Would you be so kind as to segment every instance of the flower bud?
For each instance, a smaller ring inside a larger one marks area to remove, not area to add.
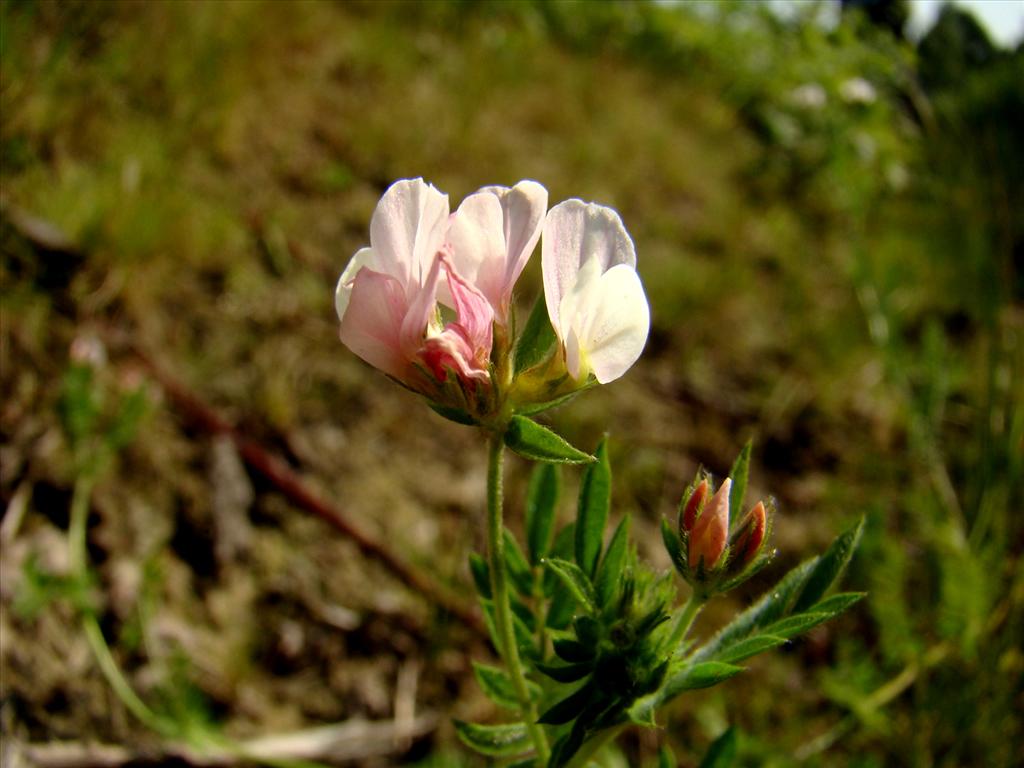
[[[727,478],[709,502],[694,524],[689,536],[688,559],[690,567],[694,569],[702,568],[707,571],[714,569],[721,559],[726,547],[729,529],[729,496],[731,489],[731,478]]]
[[[733,554],[733,560],[739,569],[743,569],[757,557],[764,543],[767,529],[767,513],[763,502],[759,501],[746,515],[733,535],[730,544],[730,548]]]
[[[708,482],[707,478],[703,478],[700,483],[696,486],[682,508],[679,520],[679,526],[680,536],[693,530],[694,525],[707,497],[708,489]]]

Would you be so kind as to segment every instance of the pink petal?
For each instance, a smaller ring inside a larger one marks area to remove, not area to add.
[[[460,276],[477,288],[496,311],[501,307],[505,289],[506,262],[507,258],[502,208],[499,198],[490,193],[480,192],[466,197],[451,218],[447,239],[451,252],[451,263]]]
[[[399,281],[388,275],[363,267],[353,279],[345,313],[341,321],[339,335],[342,341],[352,352],[371,365],[400,380],[405,380],[409,367],[408,359],[402,349],[400,331],[406,312],[405,292]]]
[[[731,489],[731,478],[727,478],[719,489],[707,504],[703,512],[697,520],[690,534],[688,557],[691,568],[696,568],[703,559],[704,569],[711,569],[717,564],[725,548],[729,527],[729,496]]]
[[[500,309],[507,312],[513,288],[536,246],[542,231],[548,200],[547,190],[540,183],[524,179],[511,188],[496,186],[485,187],[479,192],[488,192],[497,196],[501,204],[503,215],[503,229],[506,249],[506,264]]]

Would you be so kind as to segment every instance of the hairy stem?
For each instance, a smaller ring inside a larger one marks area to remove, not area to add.
[[[505,566],[503,526],[503,468],[504,446],[502,434],[494,431],[489,438],[488,490],[487,495],[488,523],[488,548],[492,593],[494,605],[496,627],[500,643],[499,652],[502,656],[512,682],[522,715],[529,731],[541,764],[546,764],[550,755],[549,747],[543,729],[537,722],[537,711],[529,695],[514,633]]]
[[[620,725],[611,727],[599,732],[582,746],[570,760],[566,765],[566,768],[582,768],[587,765],[589,759],[607,745],[613,742],[624,729],[625,726]]]
[[[684,641],[697,615],[703,606],[705,601],[697,596],[697,592],[693,592],[685,605],[683,610],[678,619],[672,633],[669,643],[669,648],[674,652],[678,649]]]

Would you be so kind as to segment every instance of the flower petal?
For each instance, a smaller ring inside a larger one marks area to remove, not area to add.
[[[435,255],[443,247],[448,221],[449,208],[447,196],[421,179],[399,180],[388,188],[377,205],[371,221],[370,232],[371,246],[375,252],[379,271],[395,277],[409,293],[422,283],[429,271]]]
[[[625,264],[619,264],[600,275],[595,274],[599,268],[597,257],[592,257],[580,271],[573,289],[563,298],[560,319],[562,329],[565,334],[566,360],[570,375],[578,381],[592,371],[599,382],[605,384],[622,376],[640,356],[649,332],[650,319],[648,302],[636,270]]]
[[[407,356],[403,353],[401,339],[401,327],[407,312],[407,307],[404,288],[395,277],[364,267],[359,269],[351,283],[347,304],[341,320],[339,335],[342,341],[352,352],[371,365],[400,380],[405,380],[409,365]]]
[[[339,279],[336,289],[335,300],[335,306],[339,320],[343,320],[350,300],[353,282],[358,272],[365,266],[373,267],[375,254],[372,248],[367,247],[359,250],[353,255]]]
[[[540,183],[524,179],[511,188],[496,186],[483,187],[479,192],[489,192],[497,196],[501,204],[503,215],[503,228],[506,247],[506,266],[501,308],[506,310],[511,298],[513,286],[522,272],[541,235],[548,201],[548,192]]]
[[[611,208],[575,199],[571,199],[554,206],[548,214],[543,228],[542,265],[545,296],[550,319],[558,337],[564,340],[559,319],[562,297],[573,288],[578,272],[590,258],[596,257],[603,273],[616,265],[623,264],[635,269],[636,257],[634,245],[618,214]]]
[[[451,218],[447,239],[451,252],[451,261],[459,275],[478,289],[494,308],[500,308],[505,287],[506,249],[502,206],[498,197],[488,192],[479,192],[465,198]],[[447,302],[448,297],[442,291],[442,299]]]

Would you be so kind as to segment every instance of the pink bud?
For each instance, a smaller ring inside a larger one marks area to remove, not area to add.
[[[767,523],[767,514],[763,502],[759,501],[748,513],[741,523],[733,541],[735,561],[743,567],[748,564],[758,555],[765,538]]]
[[[708,493],[708,482],[705,477],[691,494],[685,505],[680,521],[680,534],[690,532],[693,528],[700,510],[703,505]]]
[[[688,559],[691,568],[698,568],[702,562],[705,570],[711,570],[718,563],[725,549],[729,528],[729,496],[731,488],[731,478],[727,478],[708,503],[703,513],[697,520],[690,533]]]

